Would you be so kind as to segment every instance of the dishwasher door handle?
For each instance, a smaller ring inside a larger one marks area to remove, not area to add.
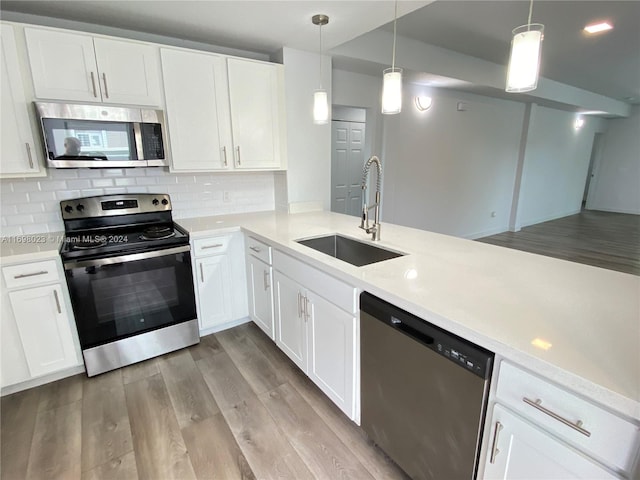
[[[389,323],[391,327],[392,327],[403,332],[409,336],[427,345],[430,345],[434,343],[434,338],[420,331],[397,318],[392,316]]]

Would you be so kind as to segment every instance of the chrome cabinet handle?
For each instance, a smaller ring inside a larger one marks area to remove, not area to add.
[[[14,279],[19,279],[36,276],[48,274],[48,271],[39,271],[37,272],[30,273],[24,274],[14,275]]]
[[[94,72],[92,70],[90,73],[93,91],[94,97],[98,97],[96,85]]]
[[[200,267],[201,279],[202,283],[204,283],[204,276],[203,267],[203,263],[200,263]]]
[[[302,296],[300,292],[297,293],[298,299],[298,318],[301,318],[302,314],[302,306],[301,308],[302,303],[301,298],[302,300]]]
[[[304,313],[304,318],[305,322],[309,320],[310,316],[309,311],[309,301],[307,296],[305,296],[303,297],[304,303],[304,307],[303,305]]]
[[[523,397],[523,401],[527,404],[535,408],[545,414],[549,416],[571,428],[588,437],[591,437],[591,432],[587,431],[586,429],[582,428],[583,423],[580,419],[575,423],[570,421],[550,410],[542,406],[542,399],[531,400],[526,397]]]
[[[34,167],[31,150],[30,144],[27,141],[25,144],[28,156],[29,165],[30,169],[33,169]]]
[[[105,89],[104,94],[105,92],[105,96],[108,100],[109,96],[107,83],[106,74],[104,73],[102,74],[103,80],[103,81]]]
[[[202,246],[201,248],[202,250],[207,249],[214,248],[218,248],[223,246],[223,244],[219,243],[218,244],[208,245]]]
[[[226,146],[224,146],[222,147],[223,157],[223,163],[226,168],[228,165],[227,157],[227,153]]]
[[[236,147],[237,157],[237,165],[241,165],[241,161],[240,146],[238,146]]]
[[[263,273],[264,289],[265,290],[266,290],[271,287],[268,281],[269,273],[266,269]]]
[[[499,434],[503,427],[501,423],[497,420],[494,431],[494,435],[491,452],[490,461],[491,464],[494,464],[496,457],[500,451],[497,447],[498,445]]]
[[[261,248],[254,246],[249,246],[250,250],[255,251],[253,252],[259,253],[261,250]]]
[[[62,314],[61,307],[58,295],[57,290],[53,289],[54,297],[58,313],[58,314]]]

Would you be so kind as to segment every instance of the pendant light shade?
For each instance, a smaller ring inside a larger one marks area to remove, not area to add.
[[[329,21],[329,16],[322,14],[317,14],[312,17],[312,24],[319,26],[319,62],[320,88],[314,92],[313,111],[313,118],[314,124],[320,125],[327,124],[329,119],[329,112],[328,95],[326,90],[322,88],[322,26],[327,25]]]
[[[401,112],[402,102],[402,69],[393,67],[384,70],[383,75],[382,109],[382,114],[396,114]]]
[[[402,104],[402,68],[395,68],[396,38],[397,10],[397,0],[396,0],[394,10],[393,48],[392,53],[392,67],[383,71],[383,88],[381,106],[381,110],[382,114],[397,114],[401,112]]]
[[[506,92],[528,92],[536,89],[538,81],[541,53],[541,47],[544,34],[544,25],[537,23],[531,23],[533,4],[533,0],[530,0],[528,20],[527,24],[517,27],[512,32],[513,37],[511,44],[511,49],[507,73]]]
[[[536,89],[538,80],[544,27],[542,24],[530,24],[520,26],[513,30],[513,36],[507,76],[506,92],[526,92]]]
[[[328,101],[328,96],[326,90],[316,90],[314,93],[314,98],[313,111],[314,123],[320,125],[328,123],[329,114]]]

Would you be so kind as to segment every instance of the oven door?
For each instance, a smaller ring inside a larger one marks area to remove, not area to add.
[[[63,262],[80,341],[83,350],[161,328],[197,319],[191,265],[190,246],[179,247],[105,258],[86,260],[70,260]]]

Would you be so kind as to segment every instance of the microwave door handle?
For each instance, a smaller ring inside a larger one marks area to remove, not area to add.
[[[136,121],[133,125],[135,143],[138,160],[145,160],[144,156],[143,141],[141,129],[141,124]]]

